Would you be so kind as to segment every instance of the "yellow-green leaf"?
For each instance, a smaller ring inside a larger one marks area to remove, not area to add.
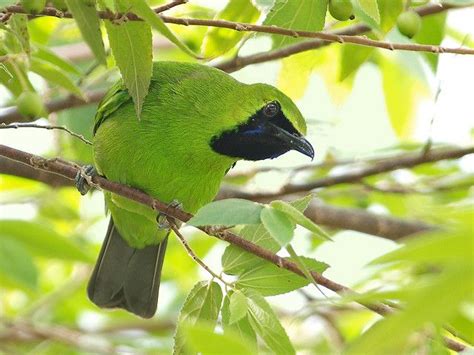
[[[288,218],[286,214],[280,211],[270,207],[266,207],[261,210],[260,217],[262,223],[273,238],[283,247],[289,243],[293,237],[293,232],[296,225]]]
[[[380,23],[380,15],[377,0],[354,0],[356,1],[356,5],[360,7],[360,9],[361,9],[377,23]]]
[[[205,321],[210,326],[215,326],[223,298],[221,287],[215,282],[211,281],[209,282],[201,281],[196,284],[187,297],[181,309],[176,330],[175,338],[174,353],[179,354],[182,352],[186,342],[186,339],[184,330],[187,326],[191,326],[199,322]]]
[[[190,49],[174,35],[174,34],[166,25],[163,21],[148,5],[145,0],[134,0],[130,2],[132,7],[132,11],[134,12],[146,21],[150,25],[154,28],[161,34],[173,43],[179,48],[189,55],[195,58],[200,57]]]
[[[264,22],[265,25],[272,25],[289,29],[311,31],[318,31],[322,30],[324,26],[328,0],[300,0],[296,1],[276,0],[274,5]],[[273,35],[273,49],[279,48],[301,41],[301,39],[289,36]]]
[[[40,59],[32,56],[30,63],[30,70],[36,73],[46,79],[49,83],[53,83],[58,85],[62,87],[78,97],[84,98],[84,95],[80,88],[76,85],[72,79],[65,74],[62,70],[46,61]]]
[[[202,50],[203,56],[213,58],[225,53],[236,45],[241,40],[244,35],[243,32],[221,28],[213,27],[209,27],[209,28],[203,43]],[[229,20],[244,23],[253,23],[259,18],[259,12],[255,7],[250,0],[231,0],[223,10],[217,14],[216,19]]]
[[[383,86],[388,114],[393,128],[396,134],[401,138],[409,138],[413,130],[417,103],[422,96],[426,95],[427,91],[426,87],[404,64],[400,63],[388,56],[384,56],[379,61],[379,66],[382,72]]]
[[[123,80],[134,103],[137,116],[139,118],[143,107],[143,103],[148,91],[151,79],[152,71],[152,34],[150,26],[146,22],[132,21],[116,24],[107,20],[105,23],[113,55],[120,70]]]
[[[106,55],[100,29],[100,20],[95,5],[95,1],[85,0],[66,0],[67,7],[72,14],[83,37],[85,42],[89,45],[96,58],[101,64],[106,65]]]
[[[296,223],[314,233],[314,235],[324,240],[331,240],[329,236],[317,225],[313,221],[308,218],[301,212],[290,204],[284,201],[276,200],[278,201],[272,201],[270,204],[271,207],[285,214]]]

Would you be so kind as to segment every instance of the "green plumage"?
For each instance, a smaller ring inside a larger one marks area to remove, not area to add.
[[[278,100],[286,117],[300,134],[305,134],[306,128],[303,118],[293,102],[274,87],[261,84],[249,85],[243,84],[221,71],[203,65],[168,62],[155,63],[149,93],[145,99],[141,118],[137,119],[131,98],[122,84],[118,82],[104,98],[98,109],[94,131],[94,158],[98,172],[111,180],[137,188],[166,203],[179,200],[183,209],[192,213],[213,199],[226,172],[239,158],[226,156],[215,152],[210,145],[211,139],[223,132],[235,129],[246,121],[268,102]],[[156,212],[142,205],[110,193],[105,192],[106,204],[113,220],[113,233],[109,231],[108,238],[123,238],[131,254],[120,254],[124,247],[117,246],[117,251],[107,250],[107,245],[114,245],[110,241],[104,245],[100,258],[89,287],[89,296],[99,305],[107,307],[122,307],[146,317],[154,313],[156,305],[143,311],[134,307],[129,299],[119,301],[128,286],[128,294],[133,294],[135,288],[143,288],[144,279],[127,286],[123,275],[113,275],[113,267],[106,270],[106,266],[117,263],[116,272],[126,273],[126,265],[133,261],[133,255],[146,247],[155,248],[155,254],[145,261],[160,267],[154,271],[160,273],[164,252],[159,253],[158,246],[166,237],[168,232],[157,227]],[[145,305],[155,298],[151,295],[143,301]],[[122,260],[114,260],[114,254],[121,255]],[[104,283],[109,277],[115,280]],[[129,277],[127,283],[134,279]]]

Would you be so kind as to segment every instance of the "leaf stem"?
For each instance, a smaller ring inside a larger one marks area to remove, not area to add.
[[[214,278],[219,280],[227,287],[234,289],[234,285],[225,281],[222,277],[213,271],[197,256],[189,245],[186,241],[184,237],[179,230],[176,223],[173,218],[167,218],[170,227],[178,238],[187,252],[190,257],[205,270]]]

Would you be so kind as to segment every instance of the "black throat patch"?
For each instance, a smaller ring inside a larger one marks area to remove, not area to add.
[[[293,148],[279,139],[276,134],[275,126],[280,128],[296,137],[301,137],[301,135],[286,117],[281,110],[274,117],[268,118],[264,113],[265,106],[253,115],[244,123],[231,130],[226,131],[213,137],[210,142],[210,145],[215,152],[231,157],[254,161],[275,158],[287,152]]]

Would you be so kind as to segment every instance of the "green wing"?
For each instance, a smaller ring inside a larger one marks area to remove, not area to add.
[[[121,106],[131,100],[131,97],[122,81],[119,81],[111,87],[99,104],[97,112],[95,118],[95,123],[93,133],[95,134],[100,125],[113,113]]]

